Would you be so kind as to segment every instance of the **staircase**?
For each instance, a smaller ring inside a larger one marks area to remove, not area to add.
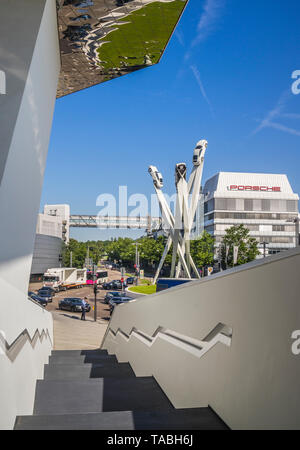
[[[69,430],[77,429],[86,430],[186,430],[228,429],[223,421],[215,414],[211,408],[175,409],[170,402],[153,377],[136,377],[129,363],[118,363],[116,357],[107,354],[106,350],[64,350],[53,351],[44,370],[44,380],[37,380],[33,416],[17,416],[15,424],[15,430],[56,430],[60,429]]]

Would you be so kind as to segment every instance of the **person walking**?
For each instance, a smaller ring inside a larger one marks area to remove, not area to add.
[[[85,322],[86,305],[85,297],[82,301],[82,311],[81,320],[84,320]]]

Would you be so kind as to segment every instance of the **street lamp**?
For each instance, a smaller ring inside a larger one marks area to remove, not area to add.
[[[139,272],[139,255],[138,246],[142,244],[136,242],[136,243],[133,244],[136,246],[135,257],[135,263],[137,274],[137,280],[136,285],[138,284]]]
[[[263,256],[265,259],[266,255],[266,247],[269,243],[265,241],[262,242],[263,246]]]

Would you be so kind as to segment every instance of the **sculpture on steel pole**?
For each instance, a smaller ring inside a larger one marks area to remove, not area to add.
[[[208,144],[206,140],[200,140],[197,144],[194,150],[193,161],[193,169],[188,181],[186,179],[187,168],[185,163],[176,164],[175,169],[176,203],[175,218],[162,191],[163,185],[163,179],[161,174],[155,166],[150,166],[148,170],[153,180],[154,187],[157,195],[162,216],[162,221],[168,232],[168,237],[166,245],[154,278],[155,284],[171,246],[173,243],[172,263],[170,276],[178,278],[182,269],[186,278],[191,278],[191,272],[195,274],[197,278],[201,278],[190,253],[190,236],[200,196],[200,191],[203,169],[205,152]],[[178,261],[176,267],[177,255]]]

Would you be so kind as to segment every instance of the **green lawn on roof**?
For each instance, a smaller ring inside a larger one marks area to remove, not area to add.
[[[128,288],[128,291],[135,292],[135,293],[148,294],[148,295],[152,294],[156,292],[156,285],[144,285],[142,286],[136,286]]]
[[[119,28],[101,39],[106,42],[98,48],[98,52],[102,67],[107,70],[112,69],[145,64],[145,55],[148,55],[151,60],[152,64],[157,63],[180,16],[186,2],[179,0],[175,0],[170,3],[165,3],[155,2],[133,12],[119,22]]]

